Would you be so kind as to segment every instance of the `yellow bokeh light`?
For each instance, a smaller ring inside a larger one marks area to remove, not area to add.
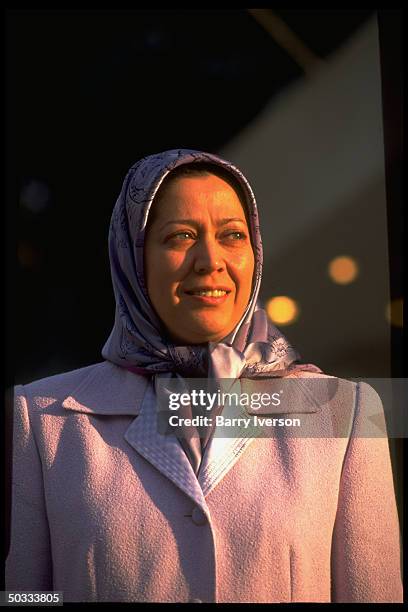
[[[281,325],[288,325],[293,323],[298,319],[299,313],[299,307],[295,300],[287,296],[277,296],[272,298],[267,302],[266,309],[268,315],[272,322]]]
[[[358,274],[358,266],[356,262],[352,257],[344,255],[345,256],[339,256],[335,258],[329,263],[329,267],[328,271],[329,275],[333,282],[340,284],[348,284],[354,281]]]
[[[397,298],[388,303],[386,307],[386,318],[390,324],[396,327],[403,327],[403,298]]]

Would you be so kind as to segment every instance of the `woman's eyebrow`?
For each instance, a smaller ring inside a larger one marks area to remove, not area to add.
[[[171,220],[163,224],[159,229],[160,232],[163,229],[168,225],[173,224],[183,224],[196,225],[194,226],[200,225],[198,221],[194,219],[174,219],[176,220]],[[232,217],[230,218],[224,218],[219,220],[217,224],[220,226],[227,224],[234,221],[246,224],[246,222],[244,219],[236,217]]]
[[[246,220],[242,218],[234,217],[230,218],[225,218],[220,220],[219,225],[224,225],[230,222],[235,221],[240,222],[244,224],[246,223]]]

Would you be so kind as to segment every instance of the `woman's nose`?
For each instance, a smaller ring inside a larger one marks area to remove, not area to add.
[[[224,269],[225,265],[218,242],[213,238],[201,238],[196,245],[195,252],[194,269],[197,274],[207,274],[216,271],[221,271]]]

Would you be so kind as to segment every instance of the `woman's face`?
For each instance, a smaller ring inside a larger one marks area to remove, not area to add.
[[[241,318],[250,298],[254,268],[254,255],[244,211],[237,194],[229,184],[213,174],[200,176],[182,177],[171,180],[154,204],[154,219],[148,228],[145,245],[145,272],[149,297],[155,310],[166,327],[173,340],[185,344],[195,344],[219,341],[232,331]]]

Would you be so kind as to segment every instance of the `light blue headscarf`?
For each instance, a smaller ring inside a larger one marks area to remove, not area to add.
[[[320,372],[319,368],[310,364],[295,364],[301,357],[289,344],[283,335],[269,320],[265,312],[257,303],[261,280],[263,254],[255,196],[247,180],[238,168],[231,163],[213,154],[187,149],[174,149],[143,158],[130,168],[113,211],[109,234],[109,251],[112,280],[116,301],[115,322],[111,333],[102,350],[102,356],[111,362],[139,373],[150,374],[160,377],[170,377],[249,378],[283,376],[294,369],[310,370]],[[255,258],[255,267],[251,298],[241,320],[233,331],[220,342],[201,345],[175,346],[169,339],[149,300],[144,275],[144,248],[146,224],[154,197],[167,174],[180,165],[201,162],[211,163],[220,166],[233,175],[242,187],[245,197],[251,237]],[[184,442],[183,446],[197,470],[201,456],[198,447],[194,450]]]

